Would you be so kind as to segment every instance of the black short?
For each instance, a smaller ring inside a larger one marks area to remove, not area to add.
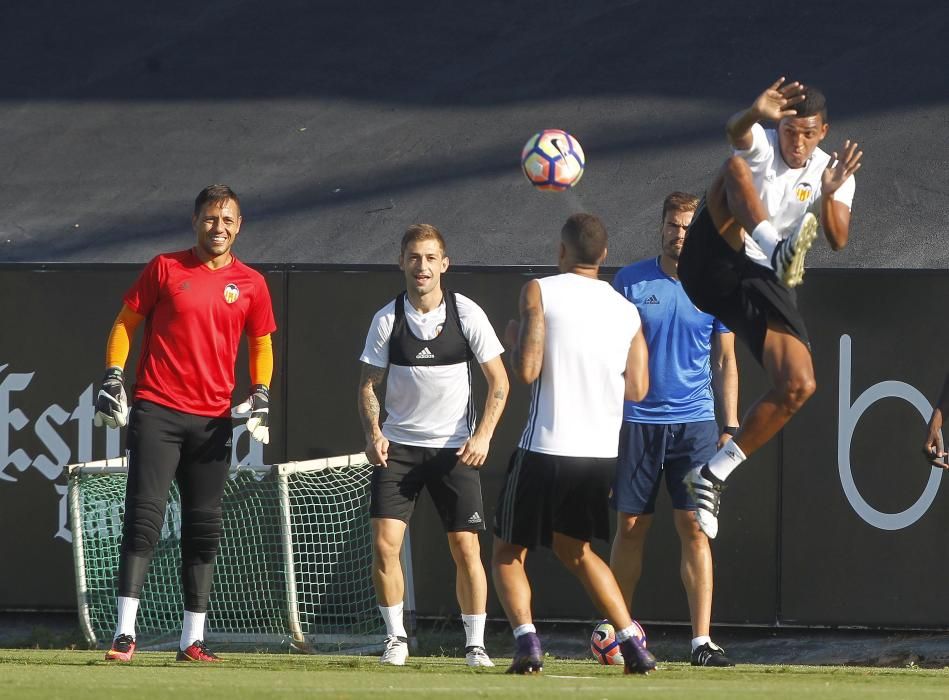
[[[587,542],[595,538],[608,540],[610,533],[608,499],[617,459],[571,457],[543,454],[518,448],[511,457],[505,482],[500,494],[495,516],[494,533],[500,540],[532,549],[539,544],[550,548],[554,532]]]
[[[183,511],[196,510],[220,511],[231,459],[232,418],[228,417],[214,418],[185,413],[148,401],[135,401],[131,412],[128,432],[129,466],[126,493],[127,501],[132,505],[150,502],[161,504],[162,517],[172,481],[177,481]],[[127,504],[126,520],[131,520]]]
[[[790,332],[810,348],[805,322],[797,308],[794,293],[777,279],[773,271],[750,260],[743,251],[734,251],[716,230],[703,199],[692,222],[678,262],[678,275],[684,289],[692,301],[699,309],[716,317],[745,342],[756,358],[761,364],[768,319],[775,319],[787,327]]]
[[[408,523],[414,510],[415,503],[423,487],[427,488],[447,532],[485,530],[484,515],[479,469],[458,462],[457,448],[429,448],[390,443],[386,468],[377,465],[372,473],[370,518],[393,518]]]

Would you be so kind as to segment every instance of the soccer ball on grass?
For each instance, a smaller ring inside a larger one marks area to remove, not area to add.
[[[622,665],[624,661],[620,648],[620,644],[616,639],[614,627],[608,621],[604,620],[597,624],[592,633],[590,645],[591,651],[595,659],[602,665]],[[646,645],[646,637],[642,626],[634,620],[633,624],[636,636]]]

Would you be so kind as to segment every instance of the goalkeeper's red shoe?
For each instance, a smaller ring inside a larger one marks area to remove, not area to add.
[[[176,657],[176,661],[201,662],[219,662],[222,660],[212,652],[202,640],[197,640],[184,650],[179,650]]]
[[[125,634],[121,634],[113,640],[111,648],[105,653],[105,660],[127,662],[131,661],[133,655],[136,647],[135,639],[131,635]]]

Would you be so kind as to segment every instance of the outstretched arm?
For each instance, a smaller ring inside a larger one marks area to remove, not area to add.
[[[945,469],[949,468],[947,461],[947,452],[942,433],[942,429],[945,415],[949,412],[949,373],[947,373],[936,405],[930,418],[926,440],[923,447],[924,452],[932,465]]]
[[[357,405],[366,441],[365,451],[370,463],[387,467],[387,461],[389,441],[383,436],[379,422],[380,414],[380,405],[378,397],[378,388],[385,377],[386,369],[362,362],[357,399]]]
[[[793,107],[804,100],[804,86],[797,81],[784,85],[785,78],[781,77],[755,99],[750,107],[733,115],[726,124],[726,131],[729,142],[735,149],[746,150],[752,146],[752,136],[751,129],[754,124],[765,119],[777,122],[784,117],[797,115]]]
[[[484,464],[489,450],[490,441],[505,406],[509,390],[509,381],[500,355],[480,365],[488,384],[488,392],[482,416],[473,435],[458,451],[459,460],[464,464],[478,468]]]
[[[858,144],[847,139],[839,153],[834,151],[826,169],[822,172],[821,224],[831,248],[836,251],[845,247],[848,241],[851,212],[848,206],[835,200],[833,195],[861,166],[862,151],[858,150]]]
[[[712,356],[711,361],[713,393],[717,411],[723,422],[723,429],[735,429],[739,426],[738,405],[738,371],[735,350],[735,334],[730,333],[714,333],[712,341]],[[734,432],[722,431],[719,440],[719,447],[727,441]]]
[[[509,321],[505,334],[505,342],[510,352],[510,363],[515,376],[521,381],[527,384],[533,383],[540,374],[543,362],[545,335],[545,325],[543,303],[539,285],[536,280],[531,280],[522,287],[519,305],[520,313],[520,321]]]

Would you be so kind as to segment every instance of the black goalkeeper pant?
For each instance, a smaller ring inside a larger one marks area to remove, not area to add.
[[[127,438],[129,465],[119,569],[118,596],[139,598],[153,553],[161,533],[172,479],[177,482],[181,498],[181,571],[185,610],[206,613],[213,577],[213,571],[222,531],[222,498],[229,468],[232,422],[230,418],[211,418],[184,413],[146,401],[137,401],[132,409]]]

